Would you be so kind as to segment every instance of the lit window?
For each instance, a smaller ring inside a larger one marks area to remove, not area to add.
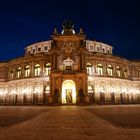
[[[35,51],[35,49],[33,49],[33,54]]]
[[[117,76],[120,77],[121,75],[120,71],[120,67],[118,65],[116,68]]]
[[[89,63],[87,63],[87,73],[88,75],[92,75],[92,65]]]
[[[17,70],[17,78],[20,78],[21,74],[21,68],[20,66]]]
[[[127,78],[127,69],[125,68],[123,69],[124,77]]]
[[[111,65],[108,65],[107,71],[109,76],[112,76],[113,74],[113,69]]]
[[[98,64],[97,67],[97,71],[98,75],[103,75],[103,68],[102,64]]]
[[[46,46],[45,45],[44,50],[47,50],[49,48]]]
[[[93,90],[92,86],[88,86],[88,94],[93,94]]]
[[[13,68],[10,72],[10,78],[13,79],[14,77],[14,70]]]
[[[46,86],[45,91],[45,93],[49,94],[50,92],[50,86]]]
[[[41,48],[38,48],[38,52],[42,51],[41,50]]]
[[[39,76],[40,74],[41,69],[39,64],[36,64],[35,67],[35,76]]]
[[[25,68],[25,77],[29,77],[30,73],[30,68],[28,64]]]
[[[45,75],[50,75],[51,65],[49,62],[47,65],[46,63],[45,70]]]
[[[93,50],[93,46],[90,46],[90,50]]]
[[[74,61],[69,58],[67,58],[67,59],[63,61],[64,70],[72,70],[73,69]]]

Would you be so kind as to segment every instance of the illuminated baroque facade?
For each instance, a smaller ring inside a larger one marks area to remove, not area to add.
[[[64,22],[62,32],[58,33],[57,29],[55,28],[50,41],[39,42],[26,47],[24,57],[23,57],[6,62],[0,62],[0,105],[33,105],[52,105],[73,104],[77,104],[77,105],[97,103],[98,104],[117,104],[136,103],[140,103],[140,61],[130,61],[112,54],[112,46],[102,43],[96,41],[86,40],[86,37],[82,29],[80,29],[79,33],[75,33],[73,26],[70,22]]]

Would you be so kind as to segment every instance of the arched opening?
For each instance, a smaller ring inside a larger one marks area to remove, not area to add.
[[[30,66],[28,64],[25,68],[25,77],[29,77],[30,73]]]
[[[109,76],[112,76],[113,74],[113,67],[110,65],[108,65],[107,70]]]
[[[111,94],[110,92],[111,96],[111,100],[112,104],[115,104],[115,99],[116,101],[115,97],[115,93],[116,91],[114,86],[112,86],[111,89]]]
[[[113,92],[111,92],[111,98],[112,104],[115,104],[115,93]]]
[[[87,73],[88,75],[92,75],[92,67],[91,63],[87,63],[87,67],[86,65],[87,69]]]
[[[121,71],[119,66],[116,67],[117,76],[120,77],[121,75]]]
[[[100,104],[105,104],[105,89],[102,85],[99,90],[100,98]]]
[[[120,93],[120,99],[121,103],[125,103],[125,101],[124,94],[126,93]]]
[[[63,61],[63,69],[66,70],[73,70],[74,62],[74,61],[69,58],[67,58],[67,59]]]
[[[95,102],[94,93],[94,87],[90,85],[89,84],[88,89],[89,101],[90,103],[94,103]]]
[[[127,89],[126,88],[122,88],[120,93],[120,97],[121,103],[125,103],[126,101],[125,97],[127,92]]]
[[[24,105],[27,104],[27,95],[28,91],[26,87],[24,87],[22,91],[23,100],[22,100]]]
[[[14,70],[13,68],[10,72],[10,79],[13,79],[14,77]]]
[[[50,89],[49,83],[48,85],[44,87],[43,99],[43,103],[46,104],[49,102]]]
[[[62,103],[65,104],[76,103],[76,86],[74,81],[70,80],[65,80],[62,84]]]
[[[125,68],[123,68],[123,72],[124,78],[127,78],[127,69]]]
[[[33,89],[33,104],[38,104],[38,98],[39,90],[37,86],[36,85]]]
[[[50,75],[51,68],[51,64],[49,63],[48,62],[45,66],[45,75],[48,76]]]
[[[98,64],[97,67],[97,71],[98,75],[103,75],[103,68],[102,64]]]
[[[39,76],[41,71],[40,65],[38,64],[35,65],[34,73],[35,71],[35,76]]]
[[[18,67],[17,72],[17,78],[20,78],[21,74],[21,67]]]

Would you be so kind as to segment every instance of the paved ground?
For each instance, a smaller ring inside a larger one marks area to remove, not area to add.
[[[140,140],[140,105],[130,105],[126,106],[126,105],[122,106],[118,105],[119,106],[88,106],[84,107],[74,106],[47,107],[45,106],[25,107],[21,106],[17,107],[9,107],[5,106],[0,108],[0,140],[88,140],[133,140]]]
[[[136,105],[126,105],[124,106],[100,106],[102,107],[98,106],[97,108],[97,106],[92,108],[88,108],[89,111],[101,118],[109,122],[118,127],[131,128],[139,128],[140,130],[140,106]]]

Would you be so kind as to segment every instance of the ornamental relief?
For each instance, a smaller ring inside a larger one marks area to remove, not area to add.
[[[73,42],[64,42],[63,47],[63,51],[67,53],[68,51],[68,53],[76,51],[75,50]]]
[[[70,41],[64,41],[58,44],[59,48],[61,48],[61,52],[64,53],[71,53],[72,51],[72,53],[76,51],[76,47],[77,49],[79,45],[78,42],[69,40]]]

